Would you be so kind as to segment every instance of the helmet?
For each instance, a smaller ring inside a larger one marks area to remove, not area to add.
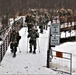
[[[32,26],[32,30],[35,30],[34,26],[33,28]]]
[[[27,14],[27,16],[31,16],[31,14]]]

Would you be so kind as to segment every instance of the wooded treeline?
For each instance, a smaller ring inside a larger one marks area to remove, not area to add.
[[[75,9],[76,5],[76,0],[0,0],[0,14],[14,13],[17,11],[22,11],[20,12],[25,11],[30,8],[43,8],[54,9],[58,9],[62,7],[63,5],[65,9],[66,8],[71,8],[75,10],[76,8]]]

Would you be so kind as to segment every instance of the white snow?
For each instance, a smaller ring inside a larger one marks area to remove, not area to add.
[[[66,42],[66,43],[60,45],[55,47],[55,48],[52,48],[53,50],[56,50],[56,51],[67,52],[67,53],[72,53],[72,72],[76,74],[76,60],[75,60],[76,59],[76,46],[75,46],[76,45],[76,41],[73,42]],[[66,64],[66,62],[65,61],[63,62],[65,65],[63,65],[69,67],[69,63]],[[67,55],[67,58],[69,58],[69,55]],[[65,57],[65,56],[64,56]],[[68,65],[68,66],[67,65]]]
[[[0,41],[0,45],[3,44],[3,41]]]
[[[7,51],[1,63],[0,64],[0,73],[1,75],[6,74],[4,75],[8,74],[10,75],[12,74],[17,75],[21,74],[22,75],[24,74],[29,75],[37,75],[35,74],[43,75],[41,74],[48,75],[46,74],[51,75],[66,75],[59,72],[54,71],[50,68],[48,68],[46,67],[47,61],[47,51],[49,32],[49,28],[48,30],[44,30],[44,34],[39,33],[41,34],[39,34],[39,39],[37,41],[37,47],[36,54],[31,53],[27,52],[29,53],[26,52],[29,51],[29,44],[27,43],[29,40],[28,38],[27,40],[27,35],[28,35],[27,31],[27,27],[23,27],[25,28],[22,28],[19,32],[21,36],[21,41],[20,39],[19,45],[17,49],[17,55],[14,59],[13,56],[13,55],[10,51],[10,46],[9,46]],[[72,68],[73,70],[73,74],[76,74],[76,59],[75,61],[76,55],[76,41],[74,42],[67,42],[53,48],[51,49],[58,51],[66,52],[71,53],[73,54],[72,59],[73,59],[72,62],[73,67]],[[65,62],[64,61],[64,66],[66,66],[65,64],[67,63]],[[60,61],[61,63],[62,65],[62,61]],[[20,50],[21,52],[21,53],[19,52]],[[54,64],[53,68],[55,66]],[[40,54],[39,52],[40,49]],[[57,65],[59,65],[58,63]]]
[[[57,74],[49,68],[46,67],[47,53],[47,49],[48,41],[47,43],[48,39],[48,31],[50,30],[44,31],[45,33],[44,34],[40,34],[40,38],[38,39],[39,43],[39,49],[38,46],[37,47],[36,54],[31,53],[27,53],[27,36],[28,32],[27,34],[27,28],[22,28],[20,31],[21,38],[17,52],[17,56],[15,58],[11,57],[14,55],[10,52],[10,47],[8,47],[8,49],[1,63],[0,70],[0,74],[3,74],[1,75],[6,74],[16,74],[14,75],[21,74],[29,74],[27,75],[34,74]],[[21,51],[21,53],[19,53],[19,52],[19,47]],[[38,48],[39,50],[40,47],[40,54],[39,52]]]

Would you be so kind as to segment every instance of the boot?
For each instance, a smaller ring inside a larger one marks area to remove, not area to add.
[[[41,33],[43,34],[43,29],[41,29]]]
[[[11,53],[13,53],[13,50],[11,50]]]
[[[30,53],[32,53],[31,49],[29,52]]]
[[[36,51],[34,49],[33,54],[36,54]]]
[[[16,53],[14,53],[13,56],[13,58],[16,57]]]
[[[29,53],[32,53],[32,49],[30,49]]]

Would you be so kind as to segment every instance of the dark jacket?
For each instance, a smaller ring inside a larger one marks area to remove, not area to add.
[[[18,46],[19,41],[21,38],[21,37],[18,32],[14,32],[16,31],[10,33],[10,42],[12,43],[16,43]]]
[[[36,38],[39,38],[39,33],[35,31],[33,32],[32,30],[28,35],[28,39],[30,36],[30,42],[35,41],[36,41]]]

